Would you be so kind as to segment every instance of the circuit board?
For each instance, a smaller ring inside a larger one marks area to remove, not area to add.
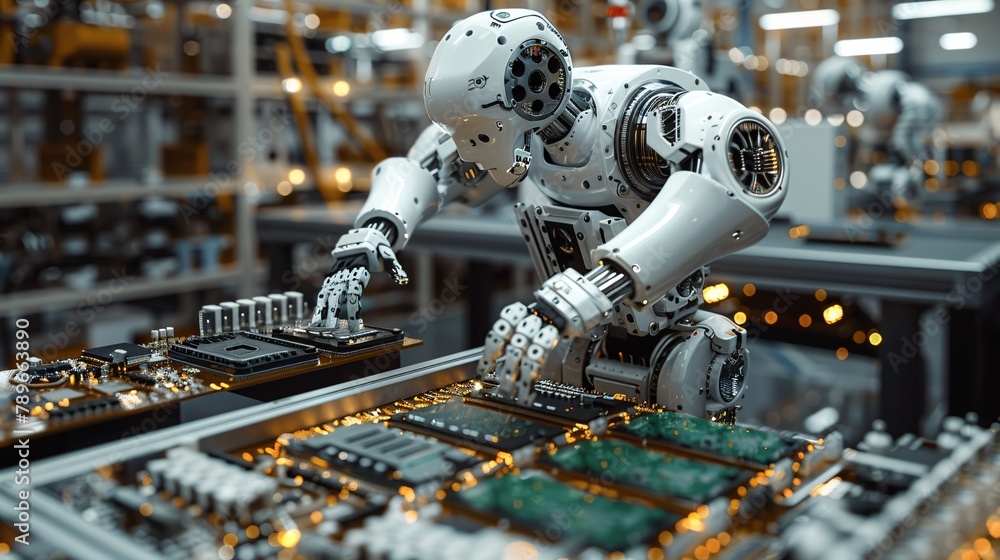
[[[255,400],[270,400],[371,375],[399,366],[399,350],[419,345],[421,341],[405,338],[400,330],[366,326],[365,334],[380,333],[378,345],[359,344],[339,349],[292,336],[296,327],[292,320],[303,315],[298,308],[285,309],[286,323],[270,321],[268,330],[251,324],[246,330],[209,332],[187,337],[174,336],[174,328],[153,330],[148,343],[123,342],[86,349],[78,356],[46,364],[34,358],[21,370],[0,371],[0,445],[6,446],[30,434],[36,445],[32,451],[36,457],[148,432],[181,422],[180,404],[191,399],[208,397],[216,393],[235,392]],[[13,455],[2,458],[8,463],[17,459]],[[278,309],[273,309],[275,318],[279,317]]]
[[[455,493],[450,503],[467,508],[488,519],[509,520],[526,532],[545,527],[559,526],[562,532],[560,540],[616,551],[624,550],[657,535],[666,527],[672,526],[681,519],[680,515],[642,503],[611,499],[561,483],[538,471],[525,470],[517,473],[485,479],[478,484]]]
[[[560,428],[540,423],[505,412],[496,411],[466,404],[458,399],[451,401],[402,413],[394,417],[394,425],[420,431],[447,440],[476,449],[494,450],[511,454],[542,440],[550,439],[565,432]]]
[[[598,434],[579,422],[576,412],[549,414],[540,422],[533,410],[497,407],[478,398],[484,387],[471,375],[477,356],[439,377],[466,381],[430,386],[433,369],[415,365],[410,376],[393,372],[358,389],[357,396],[312,397],[285,405],[259,421],[250,416],[206,438],[182,431],[156,451],[127,450],[119,462],[77,468],[67,457],[55,475],[39,473],[42,495],[81,518],[75,533],[96,543],[134,543],[142,552],[128,557],[182,559],[247,558],[494,560],[513,558],[560,559],[735,559],[777,557],[819,560],[836,547],[843,558],[866,556],[875,536],[904,522],[936,528],[935,505],[967,512],[948,520],[980,520],[965,533],[971,540],[935,539],[935,557],[947,557],[955,550],[983,550],[980,538],[989,538],[989,515],[1000,506],[1000,451],[995,432],[966,424],[954,428],[940,444],[912,437],[878,450],[844,450],[837,431],[814,437],[750,427],[712,424],[641,404],[628,413],[604,415],[609,428]],[[626,427],[667,425],[665,417],[704,441],[704,447],[652,444],[661,437],[653,432],[646,444]],[[372,408],[370,400],[389,388],[396,396]],[[904,532],[896,536],[912,547],[924,542]],[[343,410],[346,414],[317,418],[318,411]],[[407,397],[406,387],[436,387]],[[251,438],[267,430],[276,435],[260,440]],[[754,455],[751,440],[763,443]],[[918,509],[931,498],[930,510]]]
[[[766,471],[702,461],[636,445],[613,435],[615,426],[658,412],[607,402],[579,410],[549,409],[541,422],[537,411],[498,406],[480,399],[484,389],[477,381],[465,381],[317,424],[304,425],[275,439],[214,454],[181,449],[51,487],[77,510],[102,502],[130,531],[155,532],[135,506],[136,493],[170,504],[168,518],[182,518],[180,525],[156,529],[161,536],[152,541],[158,553],[167,558],[230,557],[269,558],[285,551],[309,558],[386,558],[393,542],[415,543],[411,558],[505,558],[524,544],[540,558],[603,558],[616,553],[634,558],[695,534],[688,528],[721,521],[739,513],[731,505],[756,490],[780,501],[792,484],[793,468],[805,477],[803,465],[790,454],[778,469]],[[613,430],[596,434],[578,421],[598,410]],[[822,465],[839,456],[839,449],[819,446],[809,451]],[[573,396],[573,402],[588,402],[599,395]],[[166,546],[180,541],[189,545],[175,549]]]
[[[573,476],[638,497],[651,497],[675,502],[689,508],[693,508],[735,491],[738,486],[749,481],[751,474],[738,468],[678,457],[639,447],[625,441],[606,439],[584,440],[555,450],[542,456],[540,463],[554,468],[555,473]]]
[[[752,467],[765,468],[804,446],[808,443],[778,433],[745,426],[721,424],[674,411],[665,411],[641,416],[615,426],[614,430],[617,435],[638,440],[644,444],[684,450],[688,452],[715,457],[728,462],[742,463]]]

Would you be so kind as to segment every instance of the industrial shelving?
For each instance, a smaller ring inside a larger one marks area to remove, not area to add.
[[[126,202],[153,196],[180,199],[200,194],[232,196],[234,219],[233,233],[235,261],[215,273],[137,282],[122,298],[129,299],[214,288],[228,288],[242,298],[260,292],[260,267],[254,222],[260,197],[272,196],[287,171],[249,161],[241,161],[240,173],[220,187],[210,177],[166,178],[158,180],[118,179],[70,184],[12,181],[0,188],[0,209],[47,205]],[[268,24],[255,21],[253,3],[233,2],[227,19],[229,43],[228,74],[187,74],[177,71],[136,68],[121,71],[24,65],[0,65],[0,89],[8,91],[69,91],[100,94],[128,94],[139,89],[156,97],[183,96],[220,99],[231,103],[232,129],[226,132],[233,138],[234,153],[239,140],[253,137],[258,111],[286,102],[281,78],[276,74],[256,71],[256,31],[269,29]],[[404,2],[359,2],[352,0],[311,0],[299,5],[350,13],[352,17],[401,16],[408,19],[408,25],[430,38],[460,19],[480,9],[478,2],[466,1],[464,6],[427,0]],[[322,76],[319,83],[328,92],[338,80],[347,79],[349,92],[336,98],[337,102],[392,106],[421,100],[420,85],[388,85],[345,78]],[[0,321],[17,314],[69,308],[87,296],[86,290],[77,292],[67,288],[49,288],[8,294],[0,305]],[[581,17],[582,25],[565,33],[573,48],[608,49],[614,44],[594,29],[594,18]],[[371,168],[371,163],[333,162],[333,168],[347,167],[352,173],[353,190],[364,191],[370,186],[364,176]],[[591,14],[603,6],[590,0],[572,4],[579,14]],[[302,90],[310,112],[323,109],[306,88]],[[295,186],[296,193],[316,188],[313,177]],[[16,133],[17,118],[6,118],[12,134]],[[417,71],[426,63],[423,56],[414,55]],[[324,171],[331,169],[329,160],[322,163]]]

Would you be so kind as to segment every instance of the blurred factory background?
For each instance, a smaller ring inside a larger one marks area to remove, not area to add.
[[[301,290],[311,303],[332,261],[328,254],[364,199],[375,162],[404,152],[427,124],[420,85],[433,47],[455,21],[485,8],[526,7],[545,13],[566,37],[578,66],[628,62],[673,64],[690,70],[780,125],[791,154],[791,193],[767,241],[713,265],[705,297],[710,307],[751,330],[753,366],[744,420],[814,432],[838,421],[856,438],[879,416],[896,432],[938,423],[949,410],[995,415],[998,384],[989,349],[998,332],[996,267],[1000,238],[1000,16],[993,0],[738,0],[668,1],[528,0],[522,3],[457,0],[239,0],[230,3],[189,0],[0,0],[0,329],[11,333],[16,318],[31,317],[35,349],[46,361],[119,340],[145,341],[150,329],[169,323],[190,334],[198,307],[209,303],[285,290]],[[362,303],[367,322],[403,328],[426,345],[403,358],[411,362],[479,345],[502,305],[529,297],[537,281],[509,210],[514,200],[533,196],[529,184],[477,210],[453,208],[427,225],[400,257],[414,282],[397,290],[384,275],[374,277]],[[0,345],[0,360],[11,362],[10,345]]]

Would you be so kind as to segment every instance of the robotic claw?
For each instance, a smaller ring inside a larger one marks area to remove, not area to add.
[[[432,122],[405,157],[387,158],[374,168],[372,191],[352,231],[340,240],[334,254],[336,262],[320,293],[313,325],[360,328],[359,298],[373,271],[388,270],[400,284],[407,280],[396,258],[420,223],[454,200],[474,205],[528,177],[552,203],[514,207],[539,276],[545,280],[531,305],[515,304],[504,309],[487,338],[478,372],[499,398],[530,401],[534,384],[541,379],[657,404],[716,420],[735,410],[745,390],[748,358],[745,330],[722,316],[700,310],[707,263],[760,241],[787,192],[787,154],[773,124],[728,97],[712,93],[698,76],[675,68],[651,65],[626,65],[574,68],[566,43],[552,24],[536,11],[511,9],[482,12],[456,24],[437,46],[425,79],[425,105]]]

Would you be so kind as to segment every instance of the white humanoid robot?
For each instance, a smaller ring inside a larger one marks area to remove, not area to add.
[[[648,34],[638,35],[630,42],[622,42],[616,54],[616,62],[620,64],[667,64],[693,73],[704,79],[713,91],[739,98],[742,91],[742,84],[735,66],[730,59],[728,53],[716,51],[714,33],[703,27],[704,17],[701,0],[639,0],[635,13],[639,24]]]
[[[426,110],[433,122],[405,157],[388,158],[373,170],[372,190],[352,229],[333,252],[336,262],[320,293],[312,322],[313,328],[359,329],[359,298],[371,271],[388,270],[400,284],[407,280],[395,257],[423,221],[452,200],[474,204],[531,176],[549,202],[538,206],[517,204],[515,214],[543,283],[533,304],[506,306],[487,338],[479,372],[498,398],[528,401],[537,380],[633,398],[714,419],[733,409],[744,392],[747,360],[746,331],[723,316],[699,310],[707,263],[760,241],[787,192],[786,153],[773,124],[732,99],[710,92],[700,78],[682,70],[659,66],[613,66],[574,68],[564,39],[545,17],[527,9],[482,12],[456,24],[436,47],[424,85]]]
[[[917,200],[922,191],[924,162],[932,157],[932,134],[941,121],[943,109],[937,97],[923,85],[912,81],[905,73],[891,70],[871,72],[855,60],[836,56],[824,61],[814,69],[810,102],[816,107],[829,112],[847,113],[852,110],[860,110],[865,117],[864,132],[871,144],[885,146],[889,161],[873,166],[869,173],[869,182],[875,195],[888,194],[891,200],[900,197],[909,201]]]

